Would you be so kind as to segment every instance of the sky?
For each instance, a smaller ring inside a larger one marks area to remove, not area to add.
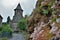
[[[24,11],[23,12],[23,16],[26,15],[30,15],[33,10],[35,7],[36,1],[38,0],[0,0],[0,16],[1,14],[3,18],[3,22],[6,22],[7,20],[7,18],[9,15],[12,20],[13,18],[14,14],[14,10],[17,6],[19,2],[21,6]]]

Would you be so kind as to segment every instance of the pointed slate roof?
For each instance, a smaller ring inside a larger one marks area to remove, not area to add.
[[[0,14],[0,18],[3,19],[3,18]]]
[[[23,11],[21,7],[20,3],[19,3],[16,8],[15,10],[22,10]]]

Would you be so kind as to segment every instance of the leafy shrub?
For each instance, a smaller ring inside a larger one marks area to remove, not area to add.
[[[19,21],[18,26],[19,30],[25,30],[26,32],[27,26],[27,18],[23,18],[23,19]]]
[[[12,32],[12,31],[8,24],[4,24],[2,27],[2,32]]]
[[[0,37],[8,37],[12,36],[12,30],[9,25],[10,24],[5,23],[1,25],[3,26],[0,27]]]

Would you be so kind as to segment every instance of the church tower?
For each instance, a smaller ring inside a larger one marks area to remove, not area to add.
[[[15,14],[14,13],[13,19],[10,23],[11,28],[15,31],[19,31],[18,30],[17,26],[19,21],[23,18],[23,11],[20,5],[20,2],[14,10]]]
[[[15,9],[14,8],[15,13],[13,17],[13,22],[19,22],[21,18],[22,20],[23,16],[23,11],[21,7],[20,2]]]

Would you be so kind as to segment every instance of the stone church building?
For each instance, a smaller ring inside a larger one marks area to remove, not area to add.
[[[17,25],[19,21],[23,18],[23,9],[21,7],[20,2],[14,10],[14,14],[15,13],[12,20],[9,22],[9,24],[13,31],[18,31]],[[3,17],[0,15],[0,25],[1,27],[3,23],[2,22]]]
[[[21,7],[20,2],[14,10],[15,14],[14,13],[13,19],[10,23],[11,28],[15,31],[18,31],[17,25],[19,21],[23,18],[23,11]]]

